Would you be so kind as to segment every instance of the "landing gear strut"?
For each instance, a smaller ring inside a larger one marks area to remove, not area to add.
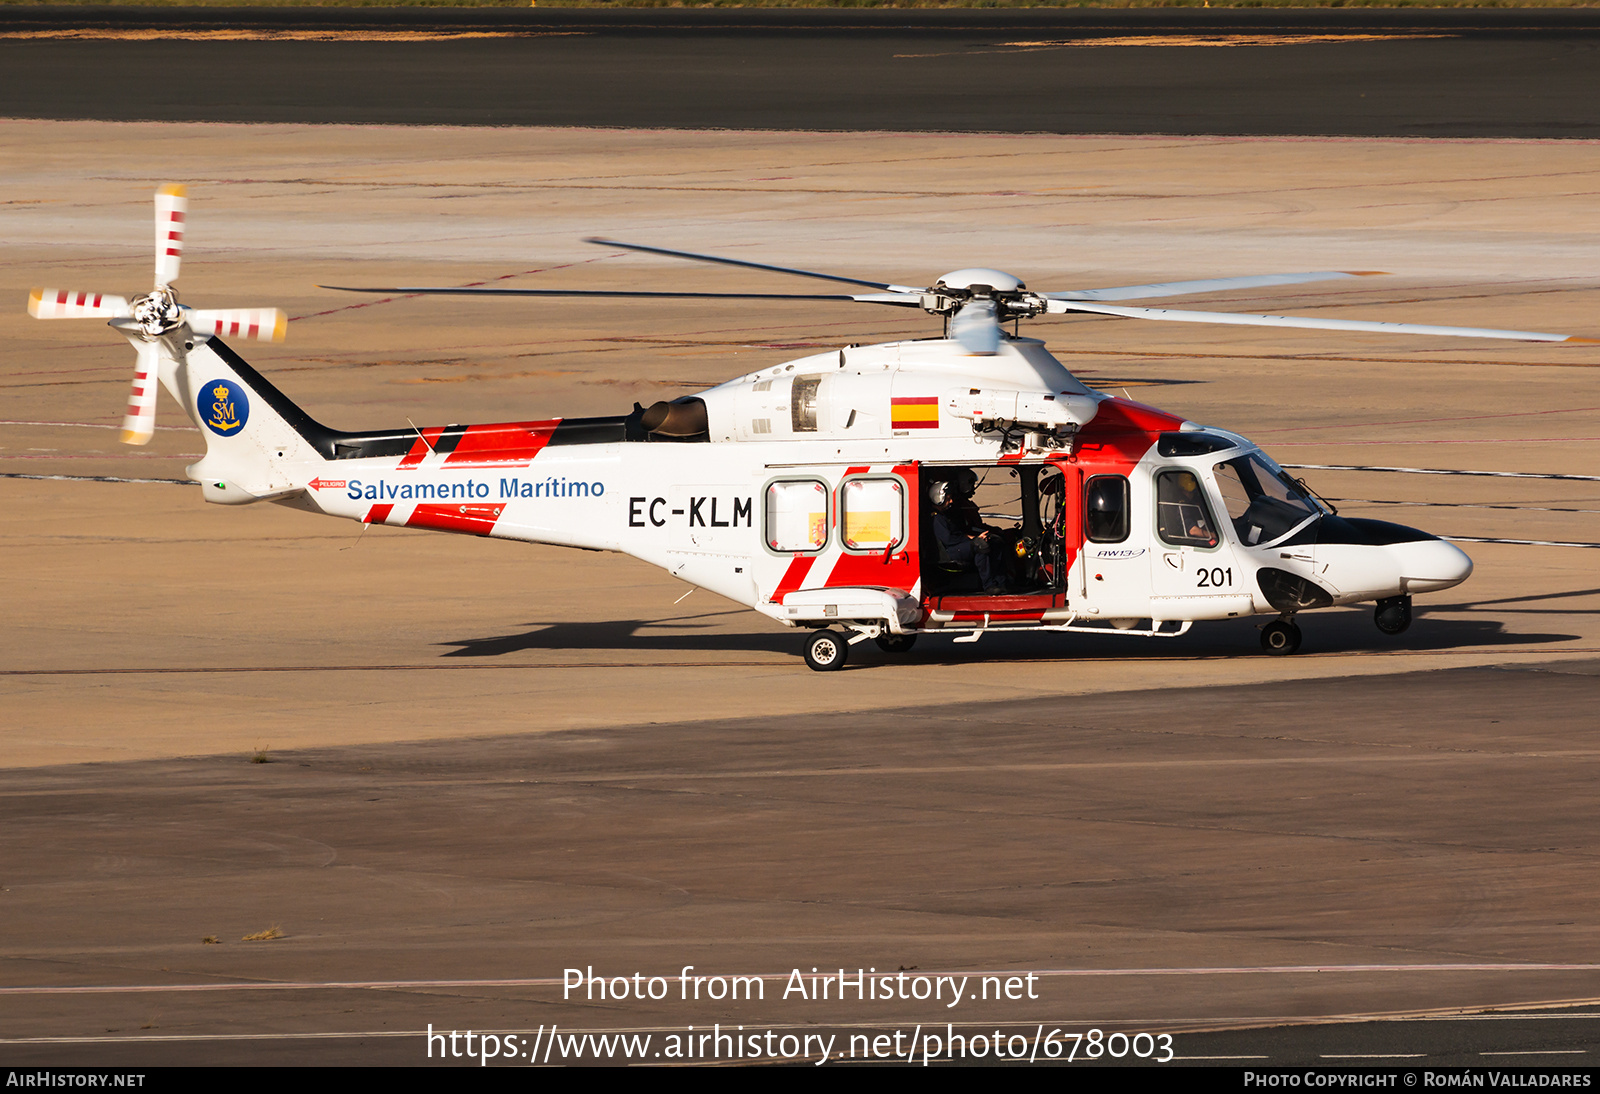
[[[1377,600],[1374,618],[1377,628],[1387,635],[1397,635],[1403,633],[1412,622],[1412,604],[1410,596],[1398,596]]]
[[[908,652],[914,646],[917,636],[913,634],[894,634],[886,632],[879,635],[874,639],[879,648],[888,653],[901,654]]]
[[[1262,628],[1260,641],[1263,649],[1271,655],[1287,655],[1296,652],[1301,644],[1302,637],[1300,628],[1290,619],[1278,619]]]

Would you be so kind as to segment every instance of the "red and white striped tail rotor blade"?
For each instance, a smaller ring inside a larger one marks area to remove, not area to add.
[[[234,337],[273,342],[281,341],[286,337],[287,316],[282,310],[275,308],[260,309],[198,309],[185,311],[185,319],[188,327],[196,333]]]
[[[167,183],[158,189],[155,199],[155,278],[157,287],[169,286],[178,280],[184,238],[187,204],[185,186]]]
[[[29,314],[40,319],[89,318],[125,318],[132,314],[127,299],[115,295],[44,288],[31,290],[28,307]]]
[[[137,364],[129,400],[122,426],[121,441],[134,445],[146,445],[153,436],[162,345],[157,342],[136,343]]]

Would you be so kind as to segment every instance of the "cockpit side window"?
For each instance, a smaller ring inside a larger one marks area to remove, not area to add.
[[[1219,541],[1209,508],[1195,473],[1187,470],[1169,470],[1158,473],[1157,484],[1158,534],[1165,543],[1175,546],[1216,547]]]
[[[1213,473],[1222,496],[1230,519],[1234,521],[1236,526],[1248,509],[1252,498],[1251,492],[1244,484],[1238,468],[1234,465],[1241,461],[1231,461],[1216,465]]]
[[[1085,486],[1084,510],[1085,536],[1089,541],[1097,543],[1111,543],[1125,541],[1129,534],[1129,482],[1124,476],[1108,475],[1092,477]]]
[[[1240,542],[1248,546],[1268,544],[1282,537],[1322,511],[1298,490],[1287,476],[1270,465],[1258,455],[1253,454],[1217,464],[1213,473]]]

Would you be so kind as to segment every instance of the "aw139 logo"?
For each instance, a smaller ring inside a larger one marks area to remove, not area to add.
[[[239,385],[224,379],[219,379],[204,385],[197,398],[197,407],[206,426],[213,432],[221,436],[232,436],[237,434],[245,424],[249,415],[249,403],[245,392]]]

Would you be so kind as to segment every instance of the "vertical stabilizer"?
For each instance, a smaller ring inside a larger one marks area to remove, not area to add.
[[[206,456],[186,469],[190,478],[200,483],[206,500],[222,504],[242,504],[265,499],[281,499],[301,492],[326,461],[305,435],[300,423],[315,423],[219,339],[195,336],[165,348],[161,380],[200,430],[206,444]]]

